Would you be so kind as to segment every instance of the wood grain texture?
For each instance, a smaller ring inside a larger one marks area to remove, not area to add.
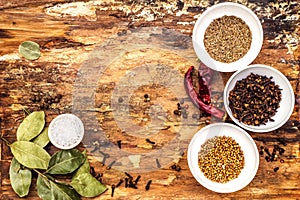
[[[83,116],[87,133],[92,136],[77,148],[82,150],[86,147],[89,151],[89,160],[97,173],[103,173],[102,182],[108,185],[109,190],[95,199],[111,199],[111,185],[118,183],[120,178],[126,177],[123,171],[115,168],[106,169],[113,160],[108,158],[104,165],[96,146],[106,147],[107,144],[94,134],[101,129],[112,144],[117,144],[118,139],[122,141],[122,150],[132,153],[149,153],[161,149],[176,136],[183,119],[173,114],[179,100],[172,91],[160,85],[151,84],[140,87],[124,100],[128,100],[130,109],[129,115],[133,123],[144,127],[149,125],[151,116],[164,121],[163,127],[152,127],[160,130],[159,134],[149,138],[157,143],[153,145],[146,142],[144,137],[139,138],[121,130],[118,126],[111,106],[113,93],[119,82],[128,72],[143,66],[168,66],[175,70],[182,77],[189,66],[198,62],[193,55],[187,58],[169,49],[171,44],[182,52],[188,52],[191,48],[183,39],[190,38],[195,21],[207,7],[223,1],[198,1],[144,0],[140,1],[130,0],[84,1],[44,0],[37,3],[33,0],[19,1],[0,1],[0,121],[1,135],[11,141],[15,141],[17,128],[24,116],[24,107],[30,111],[45,109],[47,124],[58,114],[74,112],[74,89],[78,84],[78,75],[84,63],[91,60],[91,53],[118,42],[142,28],[157,28],[169,30],[183,37],[172,40],[164,34],[158,35],[152,47],[140,50],[130,49],[126,51],[126,45],[113,47],[117,53],[108,55],[116,59],[108,64],[98,83],[90,86],[95,89],[95,102],[89,109],[84,104],[82,112],[96,116],[97,124],[88,117]],[[114,199],[299,199],[300,193],[300,149],[299,145],[300,137],[300,105],[299,62],[300,58],[299,31],[299,6],[297,1],[258,1],[237,1],[252,9],[257,15],[262,23],[264,31],[264,43],[260,53],[253,63],[260,63],[269,65],[281,71],[289,80],[294,90],[296,102],[293,114],[287,123],[276,131],[265,133],[250,133],[258,146],[268,147],[271,152],[275,143],[286,149],[282,157],[284,162],[266,162],[263,155],[260,159],[260,165],[256,176],[248,186],[238,192],[227,194],[218,194],[203,188],[192,176],[187,165],[186,154],[187,143],[182,144],[184,148],[177,150],[185,153],[176,156],[171,163],[162,163],[162,168],[144,173],[132,173],[133,177],[142,176],[137,189],[127,188],[122,185],[115,190]],[[19,199],[11,188],[8,173],[12,155],[8,147],[1,140],[0,147],[0,199]],[[38,60],[31,62],[24,59],[18,53],[18,45],[27,39],[40,43],[42,56]],[[199,120],[195,121],[188,126],[193,130],[202,128],[207,120],[212,121],[211,117],[203,117]],[[39,199],[34,182],[27,199]],[[62,95],[59,103],[45,104],[46,99],[58,95]],[[232,73],[220,73],[217,79],[226,82]],[[189,105],[189,119],[195,111],[190,101],[185,97],[185,105]],[[216,84],[212,87],[216,94],[222,92],[222,85]],[[180,173],[171,169],[174,162],[181,167]],[[46,148],[51,154],[58,150],[49,144]],[[162,71],[150,72],[154,77],[163,76]],[[145,184],[152,179],[150,190],[146,191]],[[146,92],[151,97],[150,102],[144,102]],[[156,49],[161,44],[167,44],[167,49]],[[124,87],[125,92],[131,93],[130,87]],[[41,101],[32,100],[36,96],[41,96]],[[163,112],[156,105],[162,102]],[[273,169],[278,166],[279,170],[275,173]],[[153,167],[157,167],[155,163],[148,163]]]

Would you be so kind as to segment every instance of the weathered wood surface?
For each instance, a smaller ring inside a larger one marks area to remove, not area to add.
[[[213,1],[144,1],[84,1],[86,2],[42,0],[37,3],[33,0],[19,1],[0,1],[0,111],[1,134],[10,141],[15,141],[16,129],[24,115],[23,108],[31,110],[45,110],[48,124],[57,114],[75,112],[83,118],[88,136],[79,148],[88,148],[91,164],[98,173],[103,173],[103,183],[108,185],[109,190],[94,199],[112,199],[110,186],[125,177],[123,168],[114,167],[106,169],[116,155],[115,146],[105,146],[103,135],[107,136],[109,142],[116,144],[118,140],[122,140],[122,150],[134,154],[143,154],[158,152],[177,136],[180,127],[188,133],[179,148],[174,147],[175,153],[170,151],[170,159],[160,158],[162,166],[159,170],[153,160],[143,165],[153,167],[147,172],[131,172],[136,177],[139,173],[142,177],[136,189],[122,187],[116,188],[114,199],[300,199],[300,160],[299,150],[300,130],[299,121],[300,117],[299,102],[299,62],[300,58],[299,35],[299,2],[295,1],[274,3],[270,1],[238,1],[253,10],[261,20],[264,31],[264,41],[262,49],[254,63],[260,63],[272,66],[287,76],[293,87],[297,101],[292,116],[286,125],[276,131],[265,133],[250,133],[255,140],[258,147],[263,146],[271,148],[277,143],[286,150],[282,157],[285,162],[267,162],[261,156],[259,169],[255,178],[248,186],[237,192],[229,194],[218,194],[204,188],[191,176],[186,159],[186,151],[188,140],[195,131],[204,126],[209,117],[203,117],[199,120],[192,120],[191,115],[196,111],[186,97],[184,105],[189,105],[188,123],[173,113],[184,92],[182,84],[176,92],[170,90],[171,86],[162,80],[177,81],[185,72],[190,65],[198,65],[190,43],[190,38],[195,21],[207,7],[219,2]],[[12,156],[7,146],[1,142],[0,199],[19,199],[10,186],[8,171]],[[158,134],[145,135],[147,131],[141,130],[138,135],[131,135],[130,130],[122,131],[115,120],[123,114],[119,112],[113,113],[112,105],[116,101],[120,103],[116,110],[129,109],[129,122],[142,127],[148,127],[149,132],[159,130]],[[25,40],[33,40],[41,45],[42,56],[38,61],[28,62],[18,54],[18,45]],[[146,79],[161,81],[160,84],[146,84],[133,91],[130,83],[130,73],[144,73]],[[102,65],[106,67],[103,73],[97,73],[101,68],[95,67],[95,75],[86,73],[83,66],[89,67],[103,59],[92,61],[92,51],[113,60]],[[103,167],[101,155],[94,150],[98,143],[101,148],[111,147],[113,151]],[[220,73],[213,87],[214,91],[221,92],[223,87],[218,81],[226,81],[232,73]],[[153,31],[152,41],[134,40],[133,34],[146,35],[145,30]],[[47,104],[41,103],[47,98],[61,93],[62,97],[59,103]],[[39,199],[34,184],[27,199]],[[180,173],[169,168],[176,162],[181,168]],[[145,185],[150,178],[153,182],[149,191],[145,191]],[[95,97],[88,100],[85,92],[95,92]],[[32,100],[32,96],[39,96],[39,92],[43,100],[38,102]],[[155,141],[155,146],[145,142],[145,136]],[[144,94],[149,94],[151,102],[144,102]],[[52,153],[57,150],[49,144],[46,148]],[[121,88],[124,95],[121,100],[119,95],[117,88]],[[82,72],[85,79],[81,79],[77,72]],[[176,71],[179,75],[175,77],[170,68]],[[128,107],[122,107],[123,99]],[[275,173],[273,169],[278,166],[279,170]],[[102,136],[95,135],[101,130]],[[145,72],[146,67],[151,71]],[[86,83],[92,84],[85,87]]]

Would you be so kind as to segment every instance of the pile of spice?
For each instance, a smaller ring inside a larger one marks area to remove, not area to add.
[[[244,167],[244,154],[241,148],[237,142],[233,138],[225,136],[216,136],[216,137],[209,139],[202,145],[199,153],[199,157],[198,162],[200,170],[203,172],[204,176],[212,181],[220,183],[226,183],[238,177]]]
[[[251,31],[246,23],[241,19],[237,17],[233,16],[225,16],[213,20],[206,30],[205,33],[203,42],[207,52],[214,59],[221,62],[225,63],[229,63],[234,62],[238,60],[244,56],[249,50],[251,45],[252,39],[252,35]]]
[[[271,121],[275,121],[270,117],[273,117],[277,111],[280,105],[281,97],[281,88],[272,81],[272,77],[261,76],[261,75],[251,73],[245,78],[241,80],[237,81],[235,87],[230,91],[229,96],[229,106],[232,112],[234,118],[238,119],[241,122],[248,125],[258,126],[266,123],[270,120]]]

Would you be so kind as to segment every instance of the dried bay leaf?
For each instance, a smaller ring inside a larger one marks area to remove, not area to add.
[[[75,178],[79,175],[85,173],[90,173],[90,165],[87,157],[86,150],[83,151],[85,152],[81,153],[84,155],[85,159],[84,163],[78,168],[76,172],[73,176],[73,178]]]
[[[20,125],[17,130],[17,140],[20,141],[28,141],[34,138],[38,135],[40,134],[44,127],[45,123],[45,113],[42,111],[36,111],[34,112],[33,112],[26,117]]]
[[[12,153],[19,163],[29,168],[46,169],[48,168],[48,165],[51,157],[50,156],[43,148],[38,145],[33,143],[34,142],[22,141],[17,141],[13,143],[10,146]]]
[[[14,158],[13,158],[10,166],[9,173],[10,180],[13,190],[19,195],[17,196],[23,197],[27,195],[28,195],[31,183],[32,177],[31,169],[25,168]]]
[[[85,161],[76,172],[73,176],[72,179],[71,185],[81,196],[88,197],[94,197],[99,195],[107,190],[106,186],[101,183],[95,178],[90,174],[90,165],[87,158],[86,151],[84,151],[83,154],[85,158]]]
[[[42,147],[45,147],[49,142],[48,131],[48,127],[46,127],[39,135],[32,140],[33,143],[37,144]]]
[[[53,178],[49,178],[46,176],[40,174],[38,175],[37,184],[37,189],[39,197],[43,199],[44,200],[52,200],[56,199],[63,200],[80,200],[80,198],[79,196],[73,188],[67,185],[62,184],[54,182],[52,179]]]
[[[107,190],[106,186],[101,183],[94,177],[89,173],[85,173],[81,174],[77,174],[77,176],[72,178],[71,186],[82,196],[85,197],[94,197],[99,195]]]
[[[47,169],[46,173],[53,174],[66,174],[70,173],[74,171],[81,165],[82,165],[85,160],[85,156],[79,151],[76,149],[72,149],[68,150],[62,150],[56,153],[52,156],[50,160],[48,169]]]
[[[41,54],[40,52],[40,48],[39,44],[36,43],[31,41],[26,41],[22,43],[21,44],[19,47],[19,53],[24,57],[29,60],[35,60],[39,58]]]

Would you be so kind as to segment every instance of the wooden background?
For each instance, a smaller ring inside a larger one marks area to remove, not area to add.
[[[175,39],[176,46],[185,53],[190,53],[190,38],[195,21],[207,7],[223,1],[200,1],[192,0],[180,1],[162,0],[120,1],[116,0],[98,1],[86,1],[44,0],[37,2],[33,0],[11,1],[0,0],[0,112],[1,135],[11,142],[15,140],[16,129],[24,116],[24,108],[30,110],[45,110],[48,124],[57,114],[74,112],[74,86],[78,77],[77,73],[84,62],[89,61],[91,52],[95,50],[101,51],[101,47],[114,43],[122,42],[120,38],[125,37],[144,26],[150,30],[154,27],[171,29],[172,31],[184,36]],[[162,168],[144,173],[131,173],[135,177],[140,174],[141,178],[137,189],[127,188],[123,185],[116,189],[113,199],[300,199],[300,156],[299,152],[300,130],[299,121],[300,117],[299,102],[300,104],[299,65],[300,52],[299,41],[299,2],[295,1],[243,1],[238,2],[252,9],[257,15],[262,23],[264,31],[264,42],[261,52],[254,62],[269,65],[281,71],[288,78],[294,89],[296,100],[294,111],[287,124],[275,131],[266,133],[250,133],[259,148],[263,146],[272,150],[275,143],[286,149],[281,157],[285,162],[266,162],[263,155],[260,159],[260,165],[256,176],[248,186],[238,192],[227,194],[218,194],[204,188],[191,176],[186,159],[186,150],[188,143],[183,143],[179,156],[169,163],[164,164]],[[160,86],[147,85],[138,89],[130,98],[130,116],[135,125],[146,126],[150,117],[149,108],[157,102],[162,102],[166,115],[160,116],[167,119],[167,128],[151,139],[156,142],[155,146],[147,143],[145,139],[127,135],[118,128],[110,108],[113,92],[121,77],[130,69],[147,64],[151,66],[157,64],[171,66],[182,76],[190,65],[198,62],[192,52],[187,60],[167,50],[159,52],[154,50],[161,43],[157,41],[144,52],[129,50],[125,55],[111,52],[111,58],[119,58],[109,65],[95,89],[95,105],[84,112],[93,112],[97,119],[97,125],[87,118],[83,119],[88,133],[95,131],[99,128],[105,132],[107,140],[115,144],[118,140],[122,140],[122,147],[125,151],[147,153],[161,148],[173,139],[177,126],[182,122],[181,118],[173,115],[173,111],[180,100],[171,92]],[[103,173],[102,181],[110,188],[96,199],[111,199],[111,185],[125,177],[123,171],[107,168],[111,160],[103,165],[91,151],[98,145],[104,145],[96,138],[88,138],[84,144],[80,144],[79,149],[89,148],[89,160],[97,173]],[[8,171],[12,156],[7,146],[1,140],[0,179],[0,199],[19,199],[10,186]],[[18,55],[18,45],[26,39],[40,43],[42,55],[38,60],[30,62]],[[204,117],[193,122],[196,131],[213,120],[209,117]],[[39,199],[34,183],[27,199]],[[63,95],[59,102],[43,103],[59,94]],[[225,82],[232,73],[220,73],[220,78]],[[171,169],[172,164],[180,166],[182,170],[178,172]],[[49,144],[46,149],[52,153],[58,150]],[[151,98],[150,102],[144,102],[144,94],[149,94]],[[150,190],[146,191],[145,184],[152,179]],[[169,37],[161,42],[174,45]],[[189,100],[185,99],[190,111],[194,112]],[[217,93],[223,91],[216,85],[214,89]],[[41,97],[42,101],[37,101],[32,98]],[[274,167],[279,167],[278,171],[274,172]],[[84,104],[83,109],[88,107]]]

